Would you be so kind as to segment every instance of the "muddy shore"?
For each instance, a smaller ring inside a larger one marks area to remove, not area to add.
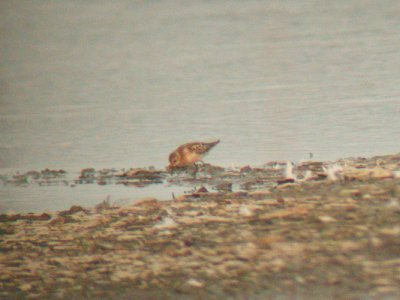
[[[178,170],[174,175],[151,169],[105,172],[85,169],[75,183],[89,181],[100,184],[156,184],[162,181],[196,187],[191,193],[179,195],[168,201],[147,198],[125,207],[117,207],[105,201],[94,208],[73,207],[66,211],[42,214],[0,215],[0,299],[222,299],[398,299],[400,295],[400,154],[369,158],[358,158],[329,162],[307,162],[294,166],[282,166],[277,162],[270,163],[261,168],[247,166],[232,170],[205,164],[197,175],[190,170]],[[20,175],[19,180],[41,181],[39,172]],[[47,171],[49,178],[65,176]],[[5,184],[14,184],[9,178],[3,177]]]

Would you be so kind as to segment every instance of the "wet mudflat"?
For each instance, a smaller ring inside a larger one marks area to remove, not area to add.
[[[147,198],[125,207],[115,207],[106,201],[91,209],[75,206],[66,211],[44,214],[2,215],[0,219],[0,298],[121,299],[221,299],[266,299],[322,299],[397,299],[400,295],[400,155],[390,155],[373,158],[341,160],[333,163],[309,162],[281,170],[275,162],[260,168],[244,167],[237,170],[232,170],[206,165],[194,176],[191,171],[168,174],[153,170],[148,173],[135,171],[130,175],[145,180],[165,180],[175,184],[194,184],[207,186],[167,201]]]

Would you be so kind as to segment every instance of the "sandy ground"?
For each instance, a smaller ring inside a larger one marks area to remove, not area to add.
[[[373,158],[341,160],[333,163],[307,162],[290,170],[277,169],[278,163],[271,163],[260,169],[244,167],[236,171],[206,165],[195,177],[189,172],[166,177],[160,172],[150,172],[154,178],[177,182],[203,182],[220,190],[213,193],[204,188],[187,195],[177,195],[174,200],[164,201],[148,198],[126,207],[114,207],[106,202],[90,210],[76,206],[67,211],[48,214],[0,215],[0,298],[7,299],[249,299],[398,299],[400,295],[400,155],[390,155]],[[231,192],[231,184],[242,187],[241,191]],[[141,179],[152,181],[143,174]]]

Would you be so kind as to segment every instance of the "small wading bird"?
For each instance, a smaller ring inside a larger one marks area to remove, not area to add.
[[[169,160],[170,164],[167,168],[168,170],[172,170],[177,168],[181,168],[194,165],[197,161],[201,161],[204,156],[208,154],[211,149],[221,141],[219,140],[216,141],[207,143],[208,142],[193,142],[185,144],[180,146],[169,155]]]

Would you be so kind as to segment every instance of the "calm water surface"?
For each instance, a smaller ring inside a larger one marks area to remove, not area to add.
[[[304,160],[311,151],[315,159],[328,160],[351,156],[365,156],[400,152],[400,112],[400,2],[396,1],[208,1],[37,1],[17,1],[0,2],[0,167],[22,170],[52,168],[78,171],[85,167],[112,167],[121,168],[148,166],[165,167],[169,152],[178,145],[188,141],[218,138],[222,141],[205,160],[211,163],[226,166],[247,164],[258,165],[271,160]],[[5,193],[4,187],[0,187],[0,207],[11,208],[10,199],[21,199],[19,190]],[[86,192],[103,200],[111,192],[96,186],[96,191]],[[34,190],[25,199],[49,199],[44,192]],[[126,188],[113,193],[123,197],[133,197],[134,190]],[[63,200],[71,191],[60,190]],[[77,195],[75,202],[81,203],[85,201]]]

